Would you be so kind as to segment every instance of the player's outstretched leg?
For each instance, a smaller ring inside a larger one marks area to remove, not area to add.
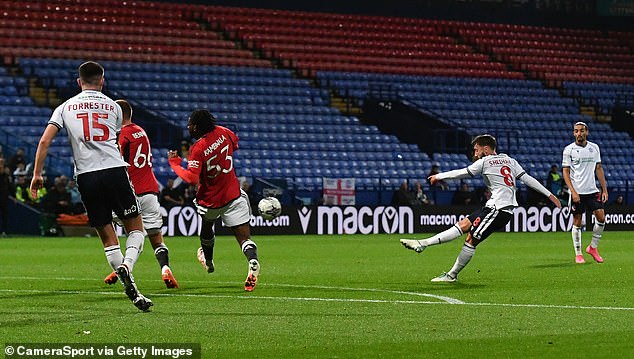
[[[124,290],[127,296],[138,309],[143,311],[148,312],[153,305],[152,301],[141,294],[138,290],[130,272],[128,268],[124,263],[117,268],[116,273],[124,287]]]
[[[420,254],[424,250],[429,246],[436,245],[448,242],[462,236],[463,232],[459,222],[453,226],[442,232],[437,234],[432,237],[423,240],[405,239],[400,240],[401,244],[407,248],[415,251]]]
[[[420,240],[410,239],[400,239],[400,243],[406,248],[414,251],[418,253],[419,253],[423,252],[426,248],[426,246],[422,245]]]

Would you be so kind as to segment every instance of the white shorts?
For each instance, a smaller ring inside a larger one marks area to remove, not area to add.
[[[203,220],[212,222],[219,218],[221,218],[226,227],[235,227],[250,222],[251,218],[251,209],[247,195],[241,188],[240,193],[240,197],[232,201],[225,206],[220,208],[209,208],[201,206],[195,203],[196,204],[197,212],[202,216]]]
[[[163,224],[163,219],[160,210],[160,206],[158,196],[152,193],[148,193],[136,198],[139,204],[144,229],[146,233],[150,234],[157,233],[162,230]],[[113,221],[123,227],[121,220],[113,213]]]
[[[149,234],[156,232],[161,230],[163,226],[163,219],[160,210],[160,206],[157,194],[149,193],[138,197],[138,201],[140,206],[143,224],[145,231]]]

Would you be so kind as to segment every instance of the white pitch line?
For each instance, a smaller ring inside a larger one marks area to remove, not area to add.
[[[346,291],[354,291],[377,292],[415,296],[419,296],[437,299],[452,304],[464,304],[464,302],[454,298],[426,293],[403,291],[398,291],[383,289],[365,288],[343,287],[330,286],[312,285],[279,284],[279,283],[263,283],[258,286],[287,287],[325,289],[330,289]],[[0,279],[11,279],[34,280],[52,280],[75,281],[95,281],[95,278],[76,278],[68,277],[54,278],[32,277],[18,277],[0,276]],[[221,284],[237,284],[234,282],[215,281],[212,283]],[[187,281],[190,282],[195,282],[210,283],[210,281]]]
[[[202,294],[170,293],[146,293],[150,297],[154,296],[159,297],[178,297],[201,298],[226,298],[237,299],[260,300],[299,301],[362,303],[412,304],[424,304],[445,305],[454,304],[456,303],[407,300],[395,300],[361,299],[326,298],[306,297],[281,297],[267,296],[245,295],[224,295]],[[537,304],[486,303],[469,303],[463,302],[458,305],[472,306],[508,307],[525,308],[552,309],[570,309],[593,310],[622,311],[634,311],[634,307],[610,307],[600,306],[596,307],[588,306],[559,305]],[[43,290],[22,290],[0,289],[0,293],[42,293],[49,294],[98,295],[112,295],[121,296],[122,292],[83,291],[61,290],[53,290],[49,291]]]
[[[454,298],[443,296],[425,293],[414,292],[404,291],[398,291],[382,289],[361,288],[347,287],[324,286],[318,285],[306,285],[284,284],[278,284],[274,283],[269,285],[275,286],[303,288],[330,289],[352,291],[359,291],[378,292],[407,295],[418,296],[433,298],[441,300],[446,302],[449,304],[465,304],[464,302]],[[264,283],[265,286],[270,284]]]
[[[446,302],[417,301],[413,300],[391,300],[369,299],[324,298],[310,297],[285,297],[263,296],[239,295],[225,295],[203,294],[192,294],[180,293],[176,294],[170,293],[144,293],[149,297],[178,297],[201,298],[224,298],[239,299],[262,300],[300,301],[346,302],[355,303],[377,303],[400,304],[451,304]],[[96,294],[103,295],[114,295],[121,296],[122,292],[110,292],[72,291],[62,290],[58,291],[34,290],[22,290],[0,289],[0,293],[4,292],[15,293],[61,294],[86,295],[92,295]]]

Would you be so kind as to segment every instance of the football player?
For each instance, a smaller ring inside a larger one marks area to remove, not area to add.
[[[605,214],[603,205],[608,201],[607,185],[601,161],[599,146],[592,142],[586,140],[589,132],[587,124],[583,122],[576,122],[573,128],[574,142],[564,148],[562,164],[564,180],[570,191],[571,214],[573,215],[572,237],[576,257],[575,262],[581,264],[585,263],[582,253],[582,215],[587,211],[592,211],[596,219],[590,244],[586,249],[586,253],[590,254],[597,263],[602,263],[603,259],[599,254],[597,248],[605,227]],[[596,187],[595,174],[601,186],[601,191]]]
[[[53,140],[62,128],[66,128],[72,149],[78,188],[88,216],[90,225],[95,228],[102,242],[107,260],[123,284],[126,294],[136,307],[143,311],[149,311],[153,303],[139,292],[132,275],[133,267],[142,251],[145,234],[137,200],[130,183],[126,169],[127,163],[122,159],[116,143],[116,135],[121,129],[122,111],[120,106],[101,92],[104,82],[104,68],[96,62],[89,61],[80,65],[78,83],[82,91],[59,106],[55,109],[39,142],[34,163],[33,176],[30,187],[33,198],[37,198],[37,192],[44,184],[42,173],[49,148]],[[121,219],[127,234],[125,257],[122,253],[112,222],[114,213]]]
[[[475,162],[466,168],[431,175],[429,179],[432,185],[440,180],[447,179],[469,178],[479,174],[483,177],[485,183],[492,193],[491,197],[482,208],[463,219],[450,228],[432,237],[423,240],[407,239],[399,240],[405,247],[420,253],[429,246],[445,243],[460,237],[463,233],[468,232],[467,237],[460,253],[451,270],[431,280],[433,282],[455,282],[459,273],[469,262],[475,253],[476,247],[495,231],[504,227],[512,217],[513,208],[519,205],[516,200],[516,179],[520,180],[530,187],[548,197],[557,207],[561,209],[561,202],[538,181],[526,173],[516,160],[506,155],[496,153],[496,140],[493,136],[485,134],[476,137],[472,142]]]
[[[162,232],[163,221],[158,198],[159,190],[158,183],[152,169],[152,153],[149,139],[143,128],[132,122],[132,106],[125,100],[120,99],[114,102],[120,105],[123,115],[122,127],[118,141],[121,154],[128,165],[128,173],[140,205],[143,224],[148,236],[161,270],[162,278],[167,288],[178,288],[178,283],[174,277],[169,265],[168,247],[164,244]],[[114,271],[104,279],[105,284],[115,284],[118,279]]]
[[[188,183],[193,184],[199,184],[194,203],[203,220],[200,238],[201,246],[198,250],[198,259],[209,274],[214,271],[213,252],[215,241],[214,222],[221,217],[224,224],[231,228],[248,262],[248,273],[244,286],[245,291],[252,291],[258,279],[260,270],[256,244],[251,240],[250,230],[251,210],[247,194],[242,190],[234,169],[233,154],[238,148],[238,138],[231,130],[216,124],[216,119],[207,109],[199,109],[192,112],[189,118],[187,127],[191,137],[198,140],[191,146],[188,158],[187,169],[181,167],[181,160],[176,151],[169,151],[168,156],[170,166],[178,176]]]

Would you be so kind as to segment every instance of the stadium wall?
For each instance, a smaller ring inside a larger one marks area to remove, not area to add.
[[[20,234],[37,235],[41,234],[40,223],[40,212],[11,198],[8,202],[8,234]]]

